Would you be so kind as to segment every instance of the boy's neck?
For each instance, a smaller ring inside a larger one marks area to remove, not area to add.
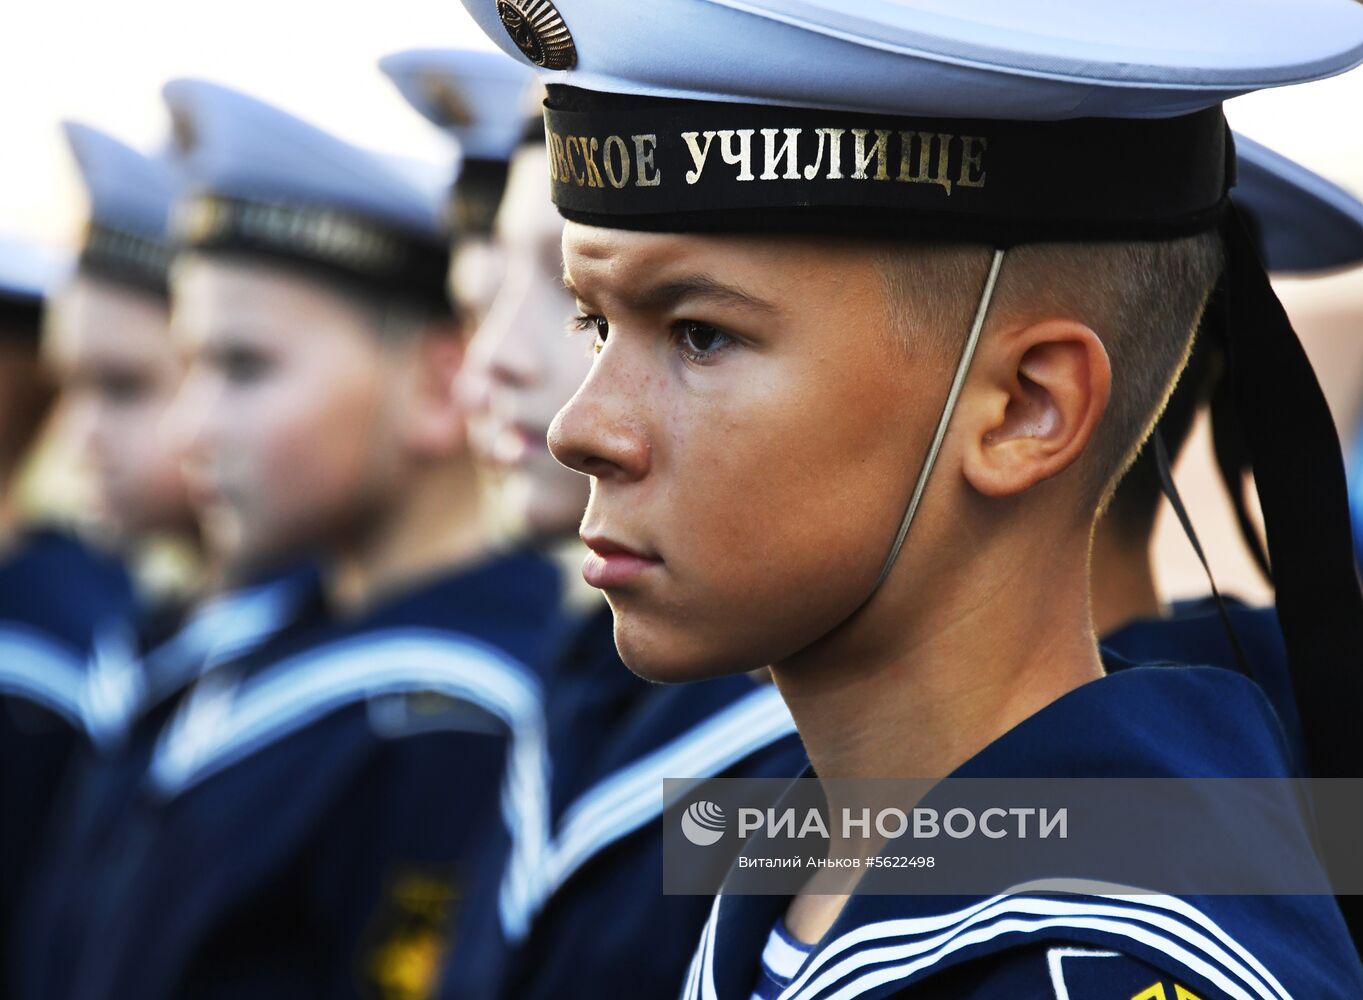
[[[471,564],[486,555],[491,547],[491,535],[485,523],[479,488],[470,462],[458,460],[425,467],[417,472],[365,534],[336,563],[327,584],[334,604],[345,613],[362,612],[387,596],[409,588],[426,579]]]
[[[1094,625],[1099,636],[1104,636],[1133,621],[1160,618],[1164,612],[1158,593],[1150,552],[1150,538],[1143,534],[1136,540],[1124,535],[1119,526],[1104,517],[1094,532],[1092,563],[1092,596]]]
[[[820,778],[943,778],[1017,724],[1071,690],[1103,675],[1090,619],[1086,537],[1078,533],[1071,539],[1036,540],[1022,559],[986,549],[945,578],[917,589],[911,606],[889,593],[867,605],[853,623],[793,660],[773,665],[772,674],[797,724],[811,762]],[[817,943],[832,925],[848,897],[835,893],[823,888],[796,896],[785,916],[789,930],[801,941]],[[831,844],[830,853],[861,856],[873,845]],[[830,809],[850,804],[839,799],[855,791],[828,787]]]
[[[772,666],[773,677],[794,716],[815,769],[824,778],[933,778],[945,776],[1010,728],[1070,690],[1103,674],[1090,618],[1087,537],[1052,538],[1031,542],[1037,550],[1021,558],[985,548],[945,577],[915,588],[910,602],[884,588],[849,624],[790,660]]]

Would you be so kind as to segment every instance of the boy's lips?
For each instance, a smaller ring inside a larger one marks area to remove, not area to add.
[[[631,548],[621,543],[600,535],[583,535],[582,540],[590,550],[583,563],[583,577],[589,585],[601,589],[617,587],[632,581],[651,569],[662,567],[662,559]]]

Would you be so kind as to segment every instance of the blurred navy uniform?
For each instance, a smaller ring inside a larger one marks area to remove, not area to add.
[[[543,127],[537,108],[528,120],[527,109],[537,91],[532,72],[501,53],[461,49],[420,49],[397,53],[380,60],[380,67],[410,104],[458,145],[461,160],[450,193],[449,211],[453,236],[451,284],[476,298],[486,291],[459,268],[472,247],[483,278],[500,284],[503,269],[493,227],[506,187],[511,161],[523,145],[543,142]],[[547,671],[546,711],[552,762],[550,805],[556,817],[580,788],[594,755],[633,707],[652,687],[623,667],[614,649],[612,613],[594,594],[585,610],[568,606],[566,587],[564,617],[568,624]],[[466,304],[476,310],[487,302]],[[506,848],[504,841],[492,853]]]
[[[1363,201],[1279,154],[1237,133],[1237,184],[1231,195],[1255,236],[1263,263],[1270,272],[1303,276],[1355,266],[1363,259]],[[1176,602],[1163,617],[1134,619],[1108,632],[1100,641],[1128,661],[1206,664],[1246,670],[1264,689],[1279,716],[1295,759],[1304,767],[1305,749],[1284,646],[1274,607],[1254,608],[1226,594],[1220,601],[1211,596]],[[1226,393],[1225,355],[1209,336],[1200,338],[1157,427],[1171,463],[1177,458],[1202,407],[1211,405],[1215,456],[1247,544],[1266,578],[1271,574],[1245,503],[1243,478],[1247,469],[1237,442]],[[1162,474],[1151,442],[1147,442],[1117,489],[1106,514],[1114,527],[1148,538],[1153,531],[1154,514],[1162,493]]]
[[[714,778],[791,778],[808,764],[788,712],[773,686],[741,675],[681,686],[653,688],[607,733],[593,741],[589,715],[568,716],[551,703],[551,739],[555,746],[574,741],[594,746],[594,755],[580,766],[572,797],[555,810],[554,834],[541,868],[522,877],[513,853],[495,890],[484,880],[459,929],[441,993],[443,998],[534,998],[595,996],[611,976],[628,985],[630,997],[672,997],[689,961],[693,943],[711,907],[704,896],[663,895],[663,780],[681,777],[698,782]],[[602,653],[601,667],[626,672],[612,648]]]
[[[1330,412],[1228,195],[1234,179],[1233,142],[1219,102],[1251,90],[1339,73],[1363,61],[1363,10],[1325,0],[1259,5],[1251,18],[1238,3],[1158,4],[1096,20],[1078,3],[1053,4],[1019,22],[1014,6],[983,0],[942,13],[897,3],[851,10],[827,1],[685,5],[650,21],[619,18],[603,0],[531,3],[465,0],[465,7],[503,48],[549,70],[546,113],[556,205],[576,224],[663,233],[796,233],[985,243],[994,262],[952,384],[962,384],[1008,247],[1046,241],[1157,239],[1217,230],[1228,254],[1215,330],[1231,344],[1237,413],[1265,512],[1278,604],[1311,774],[1348,775],[1358,767],[1356,726],[1340,712],[1363,696],[1356,668],[1363,645],[1363,604],[1350,558],[1343,470]],[[1212,997],[1356,996],[1363,991],[1363,971],[1341,914],[1360,916],[1348,897],[1147,897],[1135,905],[1087,891],[1056,898],[1015,890],[994,898],[878,896],[855,891],[830,930],[798,963],[776,961],[795,977],[783,997],[1075,996],[1035,946],[1117,952],[1122,961],[1089,968],[1082,988],[1089,995]],[[1257,686],[1227,669],[1130,669],[1081,685],[982,749],[956,775],[1001,777],[1288,776],[1295,773],[1271,707]],[[766,991],[762,957],[790,945],[779,933],[788,898],[720,894],[692,965],[683,995],[708,1000],[741,1000]],[[885,567],[892,566],[916,506],[911,500]],[[943,434],[955,402],[951,393],[938,426]],[[920,491],[936,449],[920,471]]]
[[[23,899],[23,921],[16,934],[18,995],[67,995],[77,988],[74,978],[92,953],[99,954],[120,920],[98,908],[111,886],[130,876],[126,841],[129,816],[143,796],[155,747],[179,699],[202,672],[229,670],[245,659],[267,659],[319,630],[328,618],[315,571],[305,567],[242,586],[186,611],[170,607],[123,620],[121,628],[107,627],[88,667],[83,701],[86,707],[86,737],[65,774],[42,852]]]
[[[441,959],[443,933],[470,873],[460,867],[470,835],[503,822],[533,846],[543,838],[547,770],[538,669],[555,634],[556,573],[537,556],[488,554],[481,559],[394,585],[380,601],[318,628],[285,630],[206,669],[170,704],[132,796],[122,803],[95,874],[65,980],[41,995],[117,997],[421,996],[432,984]],[[361,151],[246,95],[197,81],[177,81],[165,89],[185,148],[189,187],[177,218],[184,249],[306,269],[323,280],[373,289],[387,301],[441,302],[446,253],[434,219],[435,190],[419,167]],[[330,564],[320,562],[325,589]]]
[[[163,727],[135,798],[123,811],[88,900],[88,935],[70,997],[407,995],[438,962],[442,936],[470,873],[456,866],[471,837],[500,822],[532,832],[539,816],[546,763],[537,722],[539,690],[528,664],[542,658],[546,621],[558,589],[553,569],[532,557],[502,557],[418,587],[355,621],[295,636],[205,672]],[[497,802],[504,760],[509,773],[507,799]]]
[[[103,613],[85,640],[75,707],[84,735],[60,783],[54,777],[55,807],[23,895],[22,919],[13,936],[17,970],[13,976],[19,996],[63,995],[91,922],[91,889],[117,869],[109,852],[119,819],[145,774],[156,738],[175,700],[203,669],[222,665],[263,648],[292,629],[308,629],[322,620],[321,596],[314,571],[302,569],[267,576],[189,608],[178,602],[135,602],[130,598]],[[68,122],[65,129],[89,197],[90,213],[79,265],[82,274],[165,299],[170,251],[167,226],[175,185],[172,169],[163,159],[147,156],[93,127]],[[68,557],[60,575],[64,588],[90,586],[100,578],[99,567],[77,568]],[[73,606],[35,573],[29,587],[56,610]]]

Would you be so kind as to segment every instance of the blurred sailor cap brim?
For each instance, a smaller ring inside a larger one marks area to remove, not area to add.
[[[1347,191],[1292,160],[1238,133],[1235,138],[1238,166],[1237,183],[1231,194],[1234,201],[1247,211],[1256,228],[1265,266],[1272,272],[1303,274],[1351,267],[1363,260],[1363,202]]]

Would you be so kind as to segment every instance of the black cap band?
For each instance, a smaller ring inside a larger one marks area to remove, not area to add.
[[[317,269],[351,283],[359,281],[382,295],[403,297],[440,306],[448,305],[445,290],[449,248],[442,243],[352,214],[327,208],[199,195],[185,204],[176,219],[177,236],[185,247],[198,250],[225,250],[276,257]]]
[[[79,269],[93,276],[164,297],[167,293],[168,275],[172,252],[167,242],[92,221],[87,227],[78,261]]]
[[[1054,122],[900,117],[728,103],[632,98],[551,85],[545,113],[553,200],[567,219],[614,228],[660,231],[830,232],[990,243],[997,246],[1040,240],[1166,238],[1213,228],[1233,179],[1227,129],[1220,107],[1166,119],[1082,119]]]
[[[451,202],[456,238],[464,234],[487,236],[491,234],[495,220],[506,186],[510,166],[507,160],[470,158],[463,161],[451,193]]]

